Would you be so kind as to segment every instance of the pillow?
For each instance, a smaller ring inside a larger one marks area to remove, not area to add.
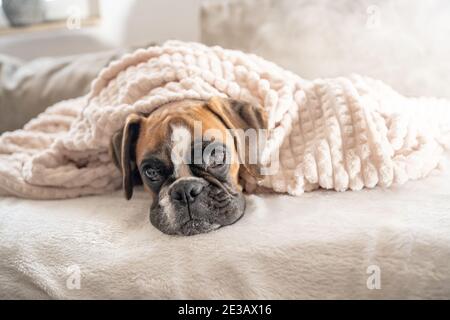
[[[39,58],[26,63],[8,56],[0,55],[0,133],[22,127],[26,122],[40,113],[48,107],[59,101],[76,97],[86,94],[89,90],[91,81],[96,77],[99,71],[111,61],[121,56],[126,50],[122,49],[111,51],[63,57],[47,58]]]

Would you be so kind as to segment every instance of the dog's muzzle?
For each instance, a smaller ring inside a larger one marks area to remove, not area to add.
[[[211,183],[202,178],[194,177],[189,177],[185,178],[181,178],[172,183],[163,194],[162,198],[154,199],[158,202],[153,205],[150,211],[150,219],[153,225],[163,232],[168,234],[191,235],[208,232],[233,223],[243,215],[245,207],[245,202],[244,197],[241,192],[228,192],[225,186]]]

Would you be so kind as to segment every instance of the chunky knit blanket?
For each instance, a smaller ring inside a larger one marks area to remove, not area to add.
[[[261,160],[263,164],[278,168],[260,181],[246,180],[246,189],[251,192],[258,184],[276,191],[295,195],[320,188],[334,189],[339,191],[386,186],[424,177],[439,164],[442,153],[450,144],[450,105],[448,101],[429,98],[416,99],[403,97],[381,82],[356,75],[348,78],[306,80],[255,55],[192,43],[170,41],[161,46],[149,47],[124,56],[101,71],[87,96],[58,103],[28,123],[23,129],[3,134],[0,138],[0,193],[40,199],[56,199],[103,193],[121,187],[121,176],[109,157],[108,148],[111,135],[123,126],[126,116],[134,112],[149,113],[156,108],[171,101],[189,98],[208,99],[213,96],[229,97],[262,106],[267,110],[269,117],[269,134]]]

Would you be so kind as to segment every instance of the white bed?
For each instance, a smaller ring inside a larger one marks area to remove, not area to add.
[[[208,234],[189,237],[175,237],[162,234],[149,223],[148,215],[149,199],[143,190],[138,190],[134,199],[128,202],[124,200],[120,191],[108,195],[61,201],[36,201],[0,197],[0,298],[275,298],[450,298],[450,172],[436,172],[425,180],[411,182],[399,187],[339,193],[332,191],[309,192],[298,198],[287,196],[247,196],[248,208],[245,216],[234,225]]]

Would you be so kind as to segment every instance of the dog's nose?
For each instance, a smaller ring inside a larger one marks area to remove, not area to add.
[[[170,195],[173,200],[183,203],[193,203],[198,195],[202,192],[203,188],[203,184],[199,181],[194,181],[190,180],[188,181],[180,181],[173,185]]]

